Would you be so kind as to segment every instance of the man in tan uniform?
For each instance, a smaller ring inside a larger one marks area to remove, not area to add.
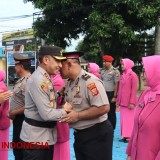
[[[65,122],[69,123],[70,127],[74,128],[74,132],[75,140],[74,147],[76,158],[76,160],[111,160],[112,158],[113,129],[112,126],[108,120],[108,116],[107,114],[109,110],[109,104],[107,96],[102,81],[95,76],[83,70],[80,65],[79,58],[81,52],[68,52],[63,55],[66,56],[67,60],[62,61],[62,66],[61,73],[63,78],[69,78],[66,86],[64,96],[65,94],[65,102],[67,102],[73,107],[72,111],[62,117],[61,122]]]
[[[116,127],[116,101],[118,89],[118,86],[120,78],[120,74],[118,70],[119,69],[114,68],[112,65],[112,63],[114,59],[113,57],[108,55],[104,55],[103,58],[103,64],[104,68],[101,72],[101,78],[104,84],[107,95],[109,100],[110,106],[110,110],[108,114],[108,118],[111,123],[113,127],[114,130]]]
[[[13,94],[10,104],[10,109],[9,116],[12,120],[13,118],[13,142],[16,143],[20,142],[20,133],[22,125],[22,123],[24,119],[24,115],[25,97],[25,88],[27,80],[30,77],[31,73],[30,74],[31,60],[33,58],[25,57],[18,53],[14,53],[15,67],[16,73],[20,78],[16,83],[14,87]],[[15,160],[22,160],[23,158],[23,154],[22,149],[14,148],[13,147],[13,151],[15,158]]]
[[[38,54],[40,63],[37,69],[31,76],[27,82],[26,89],[25,105],[25,109],[24,113],[25,115],[25,119],[23,123],[20,137],[23,142],[31,143],[32,141],[34,144],[34,148],[30,149],[24,148],[24,160],[53,160],[53,149],[55,142],[56,144],[57,137],[55,125],[56,125],[56,121],[60,119],[62,115],[66,114],[68,110],[62,109],[56,109],[56,97],[57,95],[54,90],[54,87],[50,78],[50,75],[55,75],[59,70],[62,66],[60,61],[66,58],[62,56],[62,48],[55,46],[42,46]],[[43,149],[43,147],[39,148],[36,146],[37,142],[42,146],[48,144],[49,148]]]

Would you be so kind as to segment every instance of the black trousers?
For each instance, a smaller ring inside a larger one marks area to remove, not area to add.
[[[75,138],[74,147],[75,152],[76,160],[112,160],[112,154],[113,136],[113,129],[111,124],[108,120],[101,123],[95,125],[89,128],[81,130],[75,131],[74,134]]]
[[[116,103],[111,103],[111,101],[114,95],[114,91],[112,92],[106,92],[109,100],[110,106],[110,110],[108,114],[108,118],[111,123],[113,127],[114,130],[116,127]]]
[[[22,160],[53,160],[53,154],[54,150],[53,152],[54,146],[52,145],[50,145],[48,149],[23,149],[23,154],[24,156]]]
[[[21,141],[20,138],[20,134],[22,126],[22,125],[24,118],[24,114],[20,114],[22,115],[16,115],[13,121],[13,142],[14,142],[16,143]],[[23,160],[23,150],[21,149],[13,148],[13,153],[15,157],[15,160]]]

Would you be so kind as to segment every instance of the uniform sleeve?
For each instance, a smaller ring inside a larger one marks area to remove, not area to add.
[[[40,85],[41,85],[41,82],[37,82],[35,83],[36,82],[32,83],[28,89],[28,91],[31,97],[35,104],[42,119],[46,121],[52,121],[56,120],[55,121],[59,119],[62,115],[66,114],[65,110],[61,109],[56,109],[56,101],[52,101],[53,104],[51,106],[51,102],[48,94],[42,89]]]
[[[103,105],[108,105],[109,103],[108,98],[105,91],[103,83],[101,81],[95,80],[96,81],[91,81],[88,83],[87,84],[87,93],[89,101],[91,106],[95,106],[99,107]]]
[[[117,70],[115,70],[114,75],[114,81],[115,83],[119,81],[120,81],[120,72]]]

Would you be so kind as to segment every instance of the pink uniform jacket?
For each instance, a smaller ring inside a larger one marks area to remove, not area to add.
[[[90,69],[90,71],[89,72],[93,74],[99,78],[101,79],[101,76],[99,72],[100,68],[96,63],[88,63],[88,65]]]
[[[133,60],[132,62],[131,60],[126,58],[127,59],[122,59],[122,60],[124,64],[125,71],[123,72],[121,76],[119,85],[117,101],[119,105],[119,106],[123,106],[128,107],[130,103],[132,104],[136,104],[136,97],[138,81],[138,78],[135,72],[133,72],[131,68],[134,66]]]
[[[56,128],[57,130],[57,143],[65,142],[69,140],[69,125],[67,123],[63,123],[57,122]],[[51,76],[52,82],[53,82],[55,91],[56,91],[65,86],[64,80],[62,78],[59,72],[56,76]],[[62,97],[58,98],[57,104],[57,108],[60,108],[61,100],[62,102]]]
[[[4,130],[8,128],[9,128],[10,124],[10,121],[7,115],[8,115],[9,107],[9,100],[6,100],[5,102],[1,104],[0,109],[0,130]],[[0,70],[0,90],[6,91],[8,90],[4,82],[3,82],[5,78],[5,72],[2,70]]]
[[[147,79],[147,84],[150,88],[146,89],[140,96],[138,100],[135,112],[135,115],[134,126],[130,142],[129,142],[126,153],[131,156],[131,160],[160,160],[160,68],[156,66],[158,65],[160,61],[160,56],[148,56],[150,57],[145,57],[142,59]]]

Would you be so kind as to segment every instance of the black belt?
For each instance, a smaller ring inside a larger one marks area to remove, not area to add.
[[[49,121],[45,122],[43,121],[39,121],[25,117],[25,122],[33,126],[45,128],[54,128],[55,127],[57,122],[55,121]]]

